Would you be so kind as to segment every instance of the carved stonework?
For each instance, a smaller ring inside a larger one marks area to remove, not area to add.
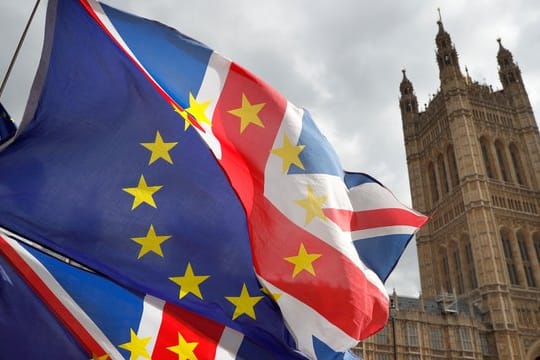
[[[409,112],[404,104],[417,104],[412,82],[404,74],[400,100],[413,206],[431,215],[431,221],[418,233],[417,242],[422,290],[422,299],[394,298],[399,307],[392,311],[393,317],[381,335],[375,335],[360,345],[357,350],[366,359],[374,359],[376,354],[391,354],[393,350],[393,325],[396,332],[396,348],[401,358],[439,359],[445,358],[500,359],[536,359],[540,354],[540,212],[540,136],[519,68],[509,50],[505,49],[500,41],[497,57],[502,90],[494,90],[491,85],[481,84],[461,74],[456,49],[440,20],[436,41],[440,88],[423,109],[413,106]]]

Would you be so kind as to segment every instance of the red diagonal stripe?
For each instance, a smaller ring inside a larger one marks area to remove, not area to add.
[[[49,309],[59,320],[63,325],[88,352],[90,354],[106,354],[105,350],[100,345],[79,321],[56,296],[47,285],[33,269],[29,266],[25,260],[5,239],[0,236],[0,250],[10,263],[19,273],[29,286]]]
[[[350,210],[336,209],[327,208],[323,210],[324,214],[344,231],[352,231],[363,230],[373,228],[392,226],[402,226],[421,227],[427,221],[427,217],[417,214],[406,209],[396,208],[387,208],[371,210],[359,211],[354,212]]]
[[[287,218],[266,199],[261,197],[255,201],[260,205],[255,207],[250,217],[253,253],[256,270],[265,279],[315,310],[329,321],[353,338],[359,339],[364,338],[381,329],[387,321],[388,313],[388,300],[385,294],[369,281],[357,265],[335,248],[296,225]],[[294,278],[292,276],[294,265],[283,259],[297,254],[301,243],[309,254],[322,254],[313,264],[316,276],[303,271]]]

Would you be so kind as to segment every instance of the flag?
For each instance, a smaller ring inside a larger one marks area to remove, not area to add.
[[[0,240],[0,288],[2,311],[0,332],[3,342],[1,358],[20,359],[40,358],[107,359],[233,359],[272,358],[264,350],[251,343],[238,332],[154,297],[129,291],[100,276],[69,264],[4,235]],[[32,346],[27,346],[30,338]]]
[[[256,76],[197,41],[159,23],[130,15],[90,0],[54,0],[49,2],[44,49],[20,134],[0,155],[0,226],[73,259],[127,287],[177,305],[242,333],[257,345],[272,350],[277,358],[337,358],[361,339],[381,329],[387,321],[389,301],[383,283],[415,231],[426,221],[425,217],[400,204],[388,190],[368,175],[343,171],[336,154],[307,111],[296,107]]]
[[[4,106],[0,102],[0,144],[6,141],[14,135],[16,131],[16,127]]]

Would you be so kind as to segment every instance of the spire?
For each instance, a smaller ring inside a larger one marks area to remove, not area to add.
[[[450,36],[445,30],[443,25],[440,8],[437,8],[438,14],[439,17],[437,22],[438,28],[438,32],[436,36],[436,40],[437,48],[439,49],[444,48],[451,47],[452,44]]]
[[[521,72],[517,64],[514,62],[512,53],[502,45],[502,41],[499,37],[497,40],[499,47],[497,55],[497,59],[499,67],[499,77],[504,89],[505,89],[514,84],[522,84]]]
[[[402,110],[402,114],[411,113],[418,113],[418,107],[417,98],[414,93],[414,89],[411,81],[407,78],[405,69],[402,69],[403,78],[400,84],[400,91],[401,95],[400,100],[400,106]]]
[[[458,56],[449,34],[444,28],[440,11],[438,8],[439,18],[437,22],[438,26],[438,32],[435,39],[437,48],[436,53],[436,57],[440,72],[441,84],[446,82],[450,79],[458,79],[462,78],[461,72],[459,66]]]
[[[472,82],[472,80],[469,73],[468,68],[469,67],[465,66],[466,77],[465,78],[467,84],[471,84]]]
[[[507,66],[513,63],[513,56],[511,52],[502,45],[502,43],[501,38],[498,38],[497,41],[499,45],[497,56],[498,63],[500,67]]]
[[[407,78],[406,74],[406,70],[404,67],[402,70],[403,77],[402,80],[400,84],[400,91],[401,95],[413,94],[414,92],[413,86],[409,79]]]

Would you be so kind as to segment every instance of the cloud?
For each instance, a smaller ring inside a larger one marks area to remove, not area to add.
[[[199,40],[246,67],[276,88],[297,105],[308,109],[335,147],[347,169],[370,173],[379,179],[405,203],[411,203],[400,114],[398,103],[401,68],[406,67],[408,76],[413,83],[421,108],[439,88],[438,71],[434,56],[437,13],[436,6],[424,1],[416,0],[398,2],[357,0],[339,0],[328,2],[317,2],[305,0],[260,2],[237,0],[179,2],[172,0],[135,1],[112,0],[105,2],[115,7],[166,23]],[[499,87],[496,59],[497,45],[495,38],[502,37],[505,46],[512,51],[523,72],[523,77],[535,110],[540,109],[540,64],[537,57],[540,52],[540,3],[522,0],[509,2],[505,0],[488,1],[442,0],[437,3],[441,8],[445,28],[450,34],[458,52],[462,69],[467,66],[473,79]],[[20,118],[39,56],[44,14],[43,3],[2,100],[15,118]],[[0,42],[4,46],[0,56],[0,71],[4,71],[32,6],[31,1],[20,2],[2,1],[0,5]],[[420,290],[415,244],[411,244],[388,282],[389,290],[394,286],[399,294],[416,295]]]

